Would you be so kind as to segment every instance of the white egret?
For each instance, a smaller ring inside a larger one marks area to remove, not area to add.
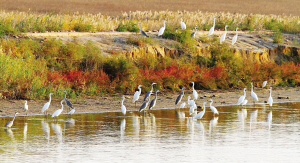
[[[73,109],[72,103],[66,98],[67,92],[68,91],[64,90],[65,94],[65,95],[64,99],[67,105],[68,106]]]
[[[248,100],[245,99],[242,103],[241,105],[243,106],[247,104]]]
[[[184,95],[184,91],[185,87],[182,87],[182,92],[177,98],[175,102],[175,106],[176,105],[181,102],[182,98]]]
[[[150,91],[149,91],[145,94],[144,101],[149,97],[150,97],[150,93],[151,95],[153,90],[153,85],[157,84],[158,83],[153,83],[152,82],[151,87]]]
[[[163,23],[165,25],[159,29],[158,36],[162,36],[164,32],[166,25],[165,24],[166,22],[165,19]]]
[[[134,94],[132,102],[135,103],[135,107],[136,106],[136,102],[139,98],[141,94],[141,89],[142,85],[139,85],[138,88],[139,90],[134,93],[136,94]]]
[[[205,112],[205,106],[206,102],[204,102],[203,105],[203,111],[199,112],[196,116],[195,115],[193,119],[200,119],[204,116]]]
[[[272,94],[271,96],[272,88],[270,85],[270,95],[268,99],[269,106],[272,107],[273,101]]]
[[[155,98],[150,102],[149,109],[150,110],[156,105],[157,97],[157,93],[160,91],[158,90],[157,89],[155,96]]]
[[[24,109],[24,110],[26,113],[27,116],[28,107],[27,100],[25,100]]]
[[[141,23],[137,23],[140,24],[140,31],[143,36],[148,37],[149,37],[141,28],[142,24],[141,26]]]
[[[225,28],[225,32],[220,38],[220,42],[221,44],[224,40],[225,41],[226,36],[227,32],[227,29],[228,25],[226,25]]]
[[[64,100],[61,101],[61,107],[62,105],[61,109],[56,110],[52,115],[52,119],[53,117],[55,120],[55,116],[58,120],[58,116],[62,113],[63,109],[63,104]]]
[[[251,95],[254,100],[258,101],[258,98],[256,94],[253,90],[253,83],[251,81]],[[255,101],[254,102],[255,104]]]
[[[244,95],[240,96],[240,98],[238,100],[237,105],[243,104],[241,103],[245,100],[246,96],[246,88],[244,88]]]
[[[67,114],[71,115],[75,113],[76,109],[75,111],[75,108],[74,108],[70,110]]]
[[[186,24],[184,23],[182,17],[181,20],[181,24],[180,22],[181,28],[185,30],[186,28]]]
[[[193,95],[194,99],[192,100],[197,100],[198,98],[198,94],[194,87],[194,82],[192,82],[193,86],[192,85],[193,89]]]
[[[213,105],[212,107],[213,100],[211,99],[209,100],[210,104],[210,108],[214,115],[217,114],[219,115],[219,113],[215,107]]]
[[[179,108],[184,108],[186,104],[184,101],[180,106]]]
[[[123,103],[125,99],[124,95],[123,97],[122,95],[123,100],[122,98],[121,106],[121,110],[125,117],[126,113],[126,108]]]
[[[188,103],[190,106],[190,111],[189,109],[190,116],[193,112],[194,114],[194,109],[197,109],[197,107],[194,100],[190,100],[191,98],[192,97],[188,96]]]
[[[191,34],[192,39],[193,37],[194,39],[197,31],[197,24],[194,29],[196,30]]]
[[[44,105],[41,112],[43,113],[48,110],[51,102],[51,95],[54,93],[50,93],[49,96],[49,101],[46,103]]]
[[[20,114],[17,112],[15,112],[13,120],[6,123],[4,127],[10,128],[12,126],[16,116],[16,114]]]
[[[215,23],[216,18],[214,18],[213,26],[210,28],[208,36],[212,35],[214,33]]]
[[[262,89],[263,88],[267,85],[267,81],[264,81],[262,85]]]
[[[232,46],[237,40],[238,34],[238,30],[237,32],[238,28],[236,28],[236,35],[234,35],[234,37],[232,39]]]

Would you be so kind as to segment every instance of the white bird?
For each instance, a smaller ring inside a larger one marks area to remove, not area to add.
[[[58,118],[58,116],[62,113],[63,109],[63,104],[64,100],[61,101],[61,107],[62,105],[61,109],[56,110],[52,115],[52,118],[56,119],[55,118],[55,117]]]
[[[136,106],[136,101],[138,100],[141,94],[141,89],[142,85],[139,85],[138,88],[139,90],[134,93],[136,94],[134,94],[132,102],[135,103]]]
[[[267,85],[267,81],[264,81],[262,85],[262,89],[263,88]]]
[[[190,100],[191,98],[192,97],[188,96],[188,101],[187,101],[190,106],[190,111],[189,109],[190,116],[193,112],[194,114],[194,109],[198,108],[197,107],[194,100]]]
[[[142,30],[141,27],[142,26],[141,23],[137,23],[140,24],[140,31],[143,36],[148,37],[150,37],[145,33],[146,32]]]
[[[74,108],[70,110],[67,114],[71,115],[75,113],[75,108]]]
[[[247,104],[248,100],[245,99],[242,103],[241,105],[243,106]]]
[[[224,40],[225,41],[226,36],[227,32],[227,29],[228,25],[226,25],[225,28],[225,32],[220,38],[220,42],[221,44]]]
[[[197,92],[194,88],[194,82],[192,82],[193,86],[193,95],[194,99],[192,100],[197,100],[198,98],[198,93]]]
[[[166,21],[163,22],[164,26],[159,29],[158,36],[159,36],[163,35],[166,25],[165,26]]]
[[[236,35],[234,35],[234,37],[232,39],[232,46],[237,40],[238,34],[238,30],[237,32],[238,28],[236,28]]]
[[[272,107],[273,101],[273,99],[271,95],[272,89],[272,87],[270,87],[270,95],[268,99],[269,106]]]
[[[44,105],[41,112],[43,113],[48,110],[51,102],[51,95],[54,93],[50,93],[49,96],[49,101],[46,103]]]
[[[214,18],[213,26],[210,28],[208,36],[212,35],[214,33],[215,23],[216,18]]]
[[[196,30],[191,34],[192,39],[193,37],[194,39],[197,31],[197,24],[194,29]]]
[[[25,100],[24,109],[24,110],[26,113],[27,116],[28,107],[27,100]]]
[[[257,96],[255,92],[254,94],[253,87],[253,83],[251,81],[251,96],[252,96],[254,100],[258,101],[258,97]]]
[[[210,107],[211,111],[215,114],[213,115],[218,114],[219,116],[219,113],[215,107],[213,105],[212,107],[213,100],[211,99],[209,101],[210,103]]]
[[[238,100],[237,105],[243,104],[241,103],[245,100],[246,96],[246,88],[244,88],[244,95],[240,96],[240,98]]]
[[[206,102],[204,102],[203,105],[203,111],[199,112],[196,116],[195,115],[193,119],[200,119],[204,116],[205,112],[205,106]]]
[[[184,108],[186,104],[184,101],[180,106],[179,108]]]
[[[17,112],[15,112],[13,120],[6,123],[4,127],[10,128],[12,126],[16,116],[16,114],[20,114]]]
[[[122,96],[123,99],[121,105],[121,110],[124,115],[126,115],[126,108],[123,104],[123,103],[125,99],[125,98],[126,97]]]
[[[182,29],[186,29],[186,24],[184,23],[182,17],[181,19],[181,23],[180,24]]]

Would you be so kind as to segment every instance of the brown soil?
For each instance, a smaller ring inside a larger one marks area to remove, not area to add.
[[[128,1],[120,0],[113,0],[115,1],[107,0],[98,1],[94,0],[85,1],[79,0],[36,0],[15,0],[17,1],[0,0],[0,8],[9,11],[22,11],[45,12],[68,13],[73,13],[78,11],[80,13],[91,13],[96,14],[100,13],[102,14],[114,16],[121,15],[121,12],[135,11],[138,10],[142,11],[146,10],[157,11],[165,10],[174,11],[184,11],[182,10],[191,11],[218,12],[222,11],[227,12],[266,14],[273,14],[300,15],[299,8],[300,4],[300,0],[253,0],[249,1],[233,0],[191,0],[187,1],[177,0],[170,0],[166,1],[156,0],[131,0],[129,4]]]
[[[113,96],[101,97],[91,97],[74,100],[72,99],[70,100],[73,104],[76,109],[76,113],[88,113],[109,112],[120,111],[121,99],[121,95]],[[222,90],[208,91],[198,90],[199,97],[203,97],[203,99],[199,99],[195,102],[198,106],[202,106],[202,103],[210,99],[210,97],[214,95],[213,99],[214,101],[214,106],[219,106],[232,105],[236,104],[239,97],[243,94],[242,90]],[[298,88],[280,88],[275,87],[272,92],[272,96],[275,103],[282,102],[292,102],[299,101],[300,89]],[[19,112],[21,117],[26,114],[23,110],[24,102],[23,100],[1,100],[0,117],[13,116],[14,112]],[[155,109],[166,109],[175,108],[175,101],[180,92],[175,93],[163,92],[158,93],[158,100]],[[48,100],[37,100],[39,101],[30,100],[28,102],[29,108],[28,115],[36,115],[41,114],[40,112],[44,104]],[[142,104],[142,100],[145,94],[142,95],[137,103],[137,108],[132,101],[132,95],[125,95],[126,99],[124,103],[128,111],[137,111]],[[263,103],[267,100],[269,96],[269,92],[267,89],[255,88],[254,92],[255,91],[259,98],[259,103]],[[53,99],[50,106],[48,114],[52,114],[55,110],[60,109],[60,99]],[[250,95],[250,87],[247,90],[247,95],[248,105],[253,104],[253,99]],[[192,95],[192,89],[185,91],[185,95],[181,103],[187,101],[187,97]],[[68,106],[64,104],[64,109],[63,114],[67,114]],[[278,97],[283,97],[282,99],[278,99]],[[153,100],[154,96],[151,96]],[[186,107],[190,107],[187,104]]]

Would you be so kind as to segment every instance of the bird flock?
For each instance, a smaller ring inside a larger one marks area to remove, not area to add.
[[[191,81],[192,87],[192,94],[193,98],[190,96],[187,97],[187,104],[190,106],[189,111],[190,118],[194,119],[194,120],[203,118],[205,112],[207,101],[203,102],[203,107],[202,105],[203,110],[197,113],[198,108],[196,102],[198,98],[198,94],[195,88],[195,83]],[[144,112],[150,110],[154,108],[157,102],[158,94],[159,90],[155,90],[155,96],[151,101],[151,96],[153,93],[153,86],[158,83],[152,83],[151,88],[145,95],[143,99],[143,103],[138,111],[139,112]],[[75,113],[75,109],[72,104],[67,98],[67,92],[68,91],[64,90],[65,94],[64,98],[61,102],[61,109],[56,110],[51,116],[54,120],[58,121],[58,117],[63,111],[64,106],[62,102],[66,102],[67,106],[72,109],[67,114],[71,115]],[[175,101],[176,108],[183,109],[181,108],[186,108],[186,103],[184,102],[181,103],[185,93],[184,90],[187,88],[183,87],[181,88],[181,92],[178,96]],[[243,90],[243,95],[239,97],[238,102],[235,104],[243,106],[246,105],[248,101],[246,98],[246,87]],[[141,95],[142,91],[141,89],[142,85],[138,85],[138,91],[135,92],[132,99],[132,103],[135,103],[135,106]],[[54,93],[49,93],[49,101],[44,104],[41,111],[42,113],[47,114],[51,101],[51,95]],[[213,99],[209,99],[209,106],[214,116],[219,115],[217,108],[213,106]],[[254,104],[259,101],[257,94],[253,91],[253,83],[251,83],[251,94],[250,94],[254,101]],[[124,116],[126,115],[126,106],[124,105],[125,97],[126,96],[122,96],[121,107],[121,111]],[[270,86],[270,92],[269,96],[268,101],[269,106],[272,107],[273,103],[272,92],[272,86]],[[15,112],[13,119],[4,125],[9,128],[12,126],[16,116],[19,112]],[[24,110],[27,116],[28,106],[27,101],[25,99]],[[261,87],[266,87],[268,81],[264,81]],[[180,104],[179,108],[177,106]]]
[[[163,23],[163,27],[160,28],[158,32],[158,37],[162,36],[164,32],[166,27],[166,22],[168,21],[164,20]],[[224,34],[221,35],[220,40],[220,44],[225,41],[227,32],[227,29],[228,25],[225,25],[225,30]],[[214,18],[213,21],[213,25],[210,29],[208,33],[208,37],[209,36],[213,35],[215,28],[215,24],[216,18]],[[233,45],[237,42],[238,34],[238,28],[236,28],[236,35],[233,36],[232,41],[232,45]],[[142,36],[148,37],[150,36],[146,34],[146,32],[141,29],[142,24],[141,23],[137,23],[140,25],[140,31]],[[186,29],[186,24],[184,23],[182,17],[180,23],[181,29],[186,30],[187,28]],[[197,30],[197,24],[194,29],[194,31],[191,35],[192,38],[195,38]]]

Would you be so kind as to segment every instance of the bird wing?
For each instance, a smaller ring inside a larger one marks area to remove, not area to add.
[[[10,127],[13,126],[9,124],[14,122],[12,121],[10,121],[6,123],[5,126],[6,127]]]
[[[147,107],[148,101],[147,101],[143,103],[139,110],[139,112],[141,112]]]
[[[184,101],[180,106],[180,108],[184,108],[186,104]]]
[[[251,96],[257,101],[258,101],[258,97],[255,92],[251,92]]]
[[[243,94],[238,100],[237,105],[239,105],[244,101],[245,97]]]
[[[136,91],[133,97],[133,101],[132,99],[133,103],[138,100],[140,95],[139,96],[139,91]]]
[[[149,91],[145,94],[144,101],[146,101],[146,100],[149,96],[150,95],[150,91]]]
[[[50,104],[50,102],[46,102],[48,103],[45,103],[43,107],[41,112],[43,113],[45,111],[49,108]]]
[[[237,40],[237,35],[235,35],[232,40],[232,46]]]
[[[262,88],[263,87],[265,87],[267,83],[267,81],[264,81],[263,84]]]
[[[214,32],[214,27],[211,27],[209,31],[209,35],[212,35]]]
[[[198,99],[198,94],[196,90],[193,90],[194,101],[196,99]]]
[[[141,30],[142,35],[147,36],[145,37],[149,37],[145,32]]]
[[[182,29],[186,29],[186,24],[183,22],[181,22],[181,27]]]
[[[66,104],[73,109],[72,103],[67,99],[65,97]]]
[[[175,102],[175,106],[176,105],[181,101],[183,95],[181,93],[177,98]]]
[[[153,99],[150,104],[149,106],[149,110],[153,108],[155,104],[156,99]]]
[[[73,109],[69,111],[68,114],[72,114],[75,113],[75,109]]]
[[[160,36],[164,33],[165,27],[162,27],[159,29],[158,36]]]
[[[213,106],[210,107],[213,113],[218,114],[219,114],[217,109]]]
[[[61,114],[62,110],[60,109],[56,110],[52,115],[52,118],[56,116],[59,116]]]

